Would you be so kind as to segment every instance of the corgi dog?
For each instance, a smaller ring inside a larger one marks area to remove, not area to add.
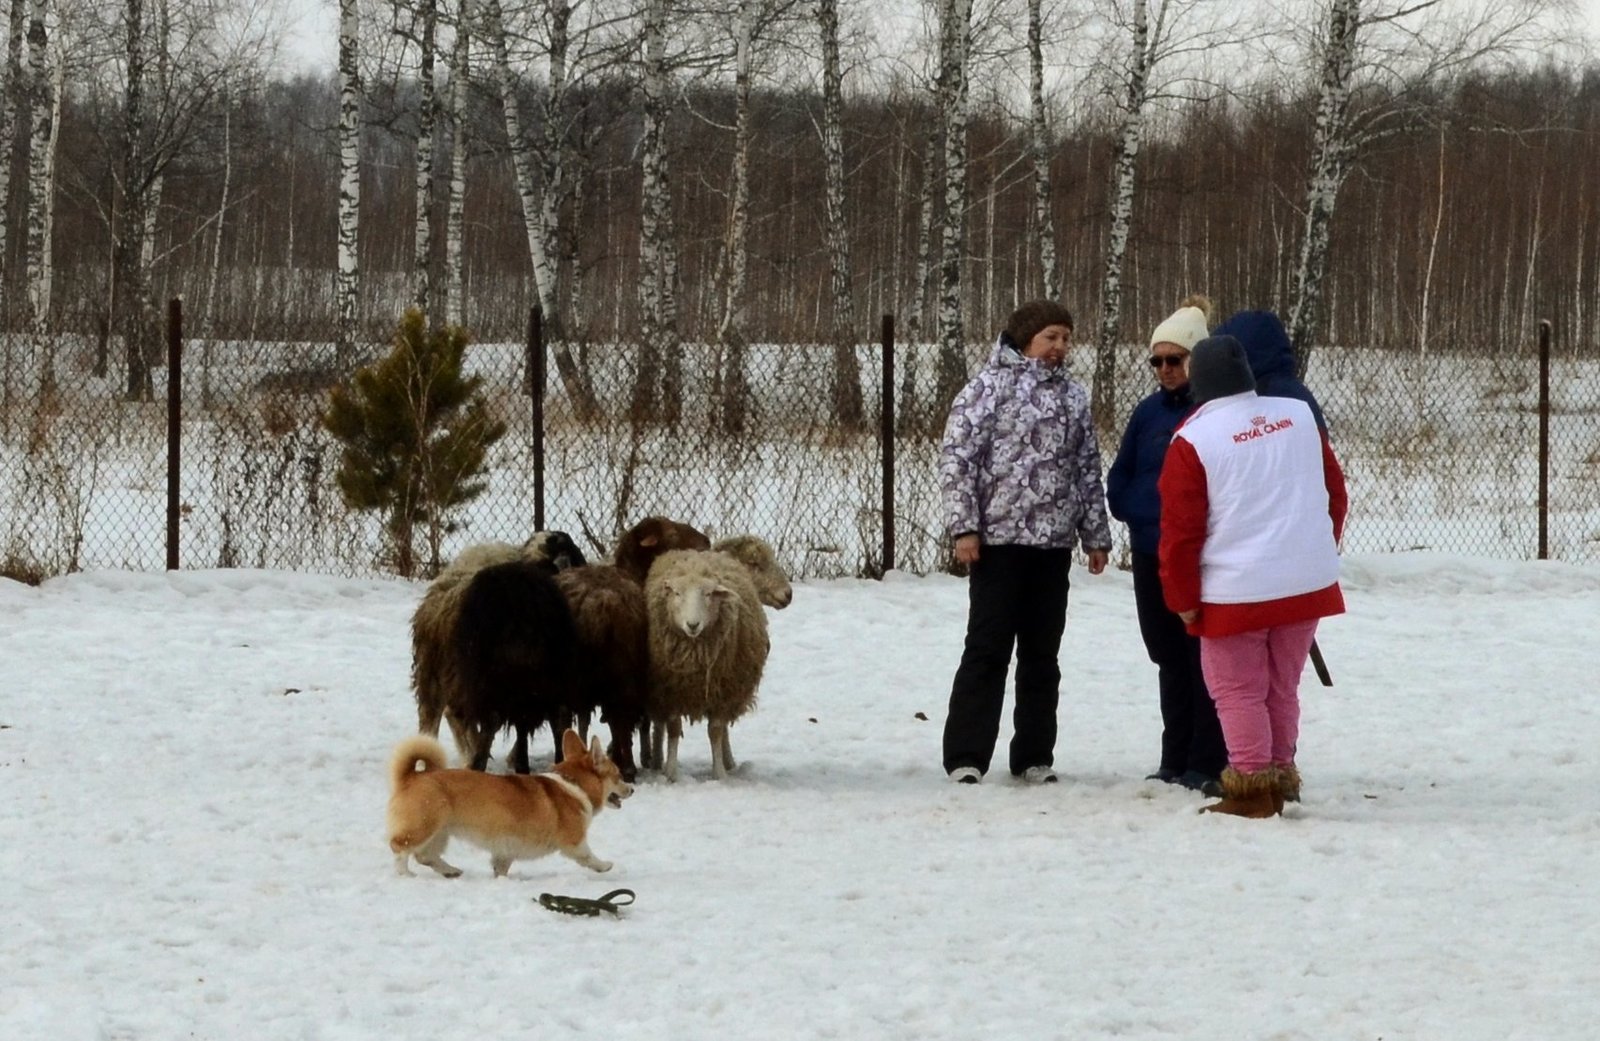
[[[490,852],[494,876],[505,876],[516,859],[531,859],[557,852],[597,872],[609,871],[613,864],[595,857],[586,842],[590,820],[606,804],[618,807],[634,790],[603,752],[597,735],[587,749],[576,731],[568,728],[562,736],[563,760],[546,773],[530,775],[495,775],[471,770],[447,768],[446,754],[437,740],[422,734],[399,743],[390,762],[392,794],[388,806],[388,836],[398,875],[411,875],[410,858],[446,877],[458,877],[462,872],[441,858],[450,837],[459,837]]]

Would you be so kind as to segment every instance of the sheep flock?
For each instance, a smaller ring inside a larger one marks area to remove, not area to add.
[[[550,727],[560,759],[560,735],[572,724],[585,735],[595,714],[610,732],[609,756],[630,780],[640,767],[658,769],[670,781],[678,778],[678,747],[685,721],[707,723],[713,778],[722,779],[736,767],[727,735],[730,726],[753,708],[770,647],[765,608],[782,609],[792,601],[792,585],[769,544],[756,535],[740,535],[715,542],[689,524],[652,515],[623,531],[608,563],[590,564],[569,535],[558,531],[537,532],[521,546],[497,541],[465,548],[430,584],[412,617],[412,680],[420,732],[435,736],[447,722],[463,762],[475,769],[486,770],[493,739],[504,729],[515,734],[507,762],[515,772],[528,772],[528,736],[544,725]]]

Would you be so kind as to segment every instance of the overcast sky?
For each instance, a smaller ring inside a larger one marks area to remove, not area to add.
[[[337,46],[337,0],[286,0],[290,13],[283,61],[288,68],[296,70],[335,69]],[[1600,39],[1600,0],[1570,0],[1580,12],[1592,38]],[[868,0],[876,4],[883,0]]]

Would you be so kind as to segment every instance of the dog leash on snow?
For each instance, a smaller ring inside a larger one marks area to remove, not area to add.
[[[602,911],[618,917],[621,907],[633,904],[636,894],[630,889],[620,888],[593,899],[547,893],[540,893],[538,903],[546,909],[560,913],[581,916],[598,916]]]

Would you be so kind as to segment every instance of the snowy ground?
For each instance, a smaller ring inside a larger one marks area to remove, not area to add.
[[[10,673],[0,700],[0,1039],[388,1039],[412,1037],[990,1039],[1082,1038],[1558,1041],[1594,1038],[1600,1003],[1600,716],[1592,635],[1600,628],[1600,569],[1416,555],[1346,559],[1349,613],[1320,633],[1337,686],[1304,686],[1304,803],[1283,820],[1255,822],[1197,816],[1199,798],[1140,780],[1156,763],[1155,679],[1137,637],[1128,575],[1076,576],[1063,660],[1059,786],[1026,789],[995,773],[979,788],[949,785],[938,770],[940,723],[965,617],[965,584],[947,576],[801,583],[793,607],[772,617],[774,647],[759,709],[732,731],[741,769],[729,783],[711,782],[702,729],[685,742],[686,779],[673,786],[649,777],[623,809],[599,816],[590,840],[617,869],[598,877],[561,858],[517,864],[509,880],[492,880],[485,853],[457,847],[462,879],[396,878],[382,832],[386,757],[412,726],[407,625],[420,585],[255,571],[77,574],[32,589],[0,579],[0,651]],[[534,902],[541,891],[593,896],[619,885],[639,894],[620,920],[553,916]]]

